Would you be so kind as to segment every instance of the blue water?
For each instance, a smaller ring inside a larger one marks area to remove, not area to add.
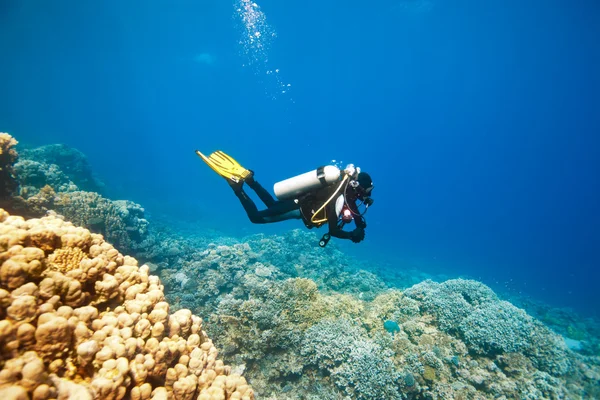
[[[358,164],[375,179],[375,204],[368,214],[367,240],[359,245],[341,243],[348,252],[403,268],[410,266],[454,276],[469,275],[497,287],[598,316],[600,273],[600,175],[600,7],[596,1],[449,1],[441,0],[300,2],[260,1],[260,6],[277,35],[268,54],[268,64],[249,68],[239,42],[242,26],[231,1],[77,1],[29,2],[5,0],[0,1],[0,130],[10,132],[24,144],[66,143],[83,151],[107,185],[107,196],[139,201],[149,212],[220,229],[227,233],[279,232],[303,226],[298,221],[269,226],[252,226],[229,188],[193,154],[193,150],[225,150],[251,169],[265,186],[336,159]],[[292,85],[285,95],[272,75],[263,74],[268,69],[279,69],[279,79]]]

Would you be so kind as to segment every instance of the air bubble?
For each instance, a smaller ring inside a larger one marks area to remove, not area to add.
[[[236,18],[241,22],[242,38],[239,42],[242,54],[245,59],[243,66],[249,66],[255,74],[260,76],[269,75],[269,79],[264,82],[267,86],[266,91],[271,93],[275,99],[277,93],[286,94],[291,85],[282,82],[280,75],[280,68],[274,69],[268,66],[269,62],[269,53],[273,40],[276,36],[276,33],[271,26],[267,23],[265,14],[261,10],[258,4],[249,0],[237,0],[234,6]]]

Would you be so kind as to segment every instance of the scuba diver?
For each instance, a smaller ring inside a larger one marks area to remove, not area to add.
[[[328,224],[329,231],[320,239],[319,246],[325,247],[332,236],[358,243],[364,239],[366,224],[364,215],[374,201],[370,196],[374,187],[370,175],[351,164],[343,170],[330,165],[278,182],[273,186],[277,200],[261,185],[254,179],[254,172],[243,167],[231,157],[220,150],[206,156],[196,149],[196,154],[210,167],[227,181],[240,201],[252,223],[260,224],[276,222],[293,219],[302,219],[306,227],[310,229]],[[256,205],[244,190],[244,182],[254,191],[267,208],[259,211]],[[351,231],[343,230],[344,226],[354,220],[356,228]],[[359,210],[364,206],[364,212]]]

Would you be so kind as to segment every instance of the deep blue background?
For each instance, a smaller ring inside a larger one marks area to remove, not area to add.
[[[83,151],[109,186],[109,196],[135,200],[156,214],[166,214],[231,233],[272,232],[302,226],[298,221],[274,226],[252,226],[227,186],[192,154],[195,148],[208,152],[223,148],[255,171],[265,185],[336,159],[356,163],[373,174],[376,204],[369,213],[367,240],[359,246],[342,245],[350,251],[402,267],[418,267],[430,271],[472,275],[497,288],[504,287],[599,315],[600,183],[600,7],[596,1],[441,1],[317,1],[287,2],[264,0],[259,3],[277,34],[265,69],[279,68],[281,81],[292,85],[291,91],[273,100],[264,93],[278,90],[274,79],[246,67],[239,41],[242,27],[228,1],[33,1],[1,0],[0,7],[0,128],[27,144],[67,143]],[[196,62],[197,54],[211,54],[214,63]]]

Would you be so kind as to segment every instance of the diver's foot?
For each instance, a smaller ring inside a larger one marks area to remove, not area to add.
[[[242,179],[236,180],[230,179],[226,179],[226,180],[234,192],[238,193],[242,191],[243,183],[244,185],[244,180]]]
[[[250,170],[246,170],[249,172],[248,175],[242,180],[245,181],[247,184],[252,185],[254,182],[255,184],[254,175],[254,171]]]
[[[237,192],[241,191],[244,183],[246,183],[250,186],[254,184],[256,182],[254,179],[254,172],[251,170],[247,170],[247,175],[246,173],[244,178],[237,176],[226,179],[228,183],[232,188],[235,192]]]

